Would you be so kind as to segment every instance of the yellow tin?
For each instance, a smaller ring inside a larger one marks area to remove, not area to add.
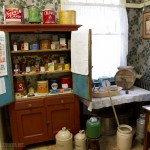
[[[41,50],[50,49],[50,41],[48,40],[41,40],[40,43],[40,48]]]
[[[76,11],[72,10],[61,10],[59,13],[59,24],[76,24]]]
[[[40,95],[44,95],[48,94],[48,81],[37,81],[37,93]]]

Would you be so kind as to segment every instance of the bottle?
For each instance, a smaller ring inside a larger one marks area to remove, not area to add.
[[[15,39],[13,42],[13,50],[16,51],[17,51],[17,41]]]
[[[40,61],[36,60],[35,67],[35,72],[37,72],[38,73],[40,69],[39,62]]]
[[[45,67],[45,71],[48,71],[48,65],[49,61],[47,60],[46,59]]]
[[[14,74],[19,74],[20,72],[20,67],[18,63],[15,63],[14,70]]]
[[[30,73],[31,70],[29,62],[28,62],[26,66],[26,73]]]
[[[31,62],[30,68],[31,72],[35,72],[35,63],[33,62]]]
[[[144,138],[145,122],[145,114],[140,114],[140,116],[136,121],[136,138],[141,142]]]
[[[23,75],[26,71],[26,64],[25,63],[21,63],[21,71]]]

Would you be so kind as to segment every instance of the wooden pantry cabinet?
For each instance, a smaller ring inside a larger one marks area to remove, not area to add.
[[[64,126],[68,129],[74,134],[76,134],[80,129],[80,113],[79,98],[77,97],[73,94],[66,94],[61,96],[57,95],[44,97],[32,99],[24,100],[26,101],[18,101],[11,104],[9,106],[10,121],[13,140],[13,143],[18,143],[18,145],[14,145],[14,149],[18,149],[17,150],[21,149],[27,145],[35,143],[42,142],[50,140],[55,140],[55,136],[58,131]]]
[[[19,24],[15,25],[11,24],[7,24],[3,25],[1,23],[0,30],[5,32],[6,42],[6,50],[8,50],[9,57],[10,63],[6,65],[10,68],[10,75],[12,79],[10,85],[12,90],[13,96],[12,98],[13,102],[8,105],[9,110],[10,124],[14,146],[14,150],[19,150],[28,145],[40,142],[51,140],[55,140],[55,136],[58,131],[64,126],[68,129],[75,135],[80,129],[80,101],[78,96],[74,92],[58,93],[49,94],[43,95],[36,95],[32,97],[28,97],[26,93],[22,93],[22,97],[16,99],[15,95],[17,82],[16,81],[17,78],[23,78],[23,79],[31,77],[31,78],[35,77],[34,84],[36,93],[36,82],[39,76],[43,76],[50,79],[55,77],[60,78],[64,76],[68,76],[72,77],[72,73],[71,70],[57,70],[48,72],[46,71],[42,72],[38,72],[22,73],[22,71],[16,73],[14,70],[14,62],[19,56],[20,60],[24,60],[24,57],[33,57],[40,56],[44,62],[44,58],[41,56],[48,55],[56,55],[67,54],[67,63],[71,63],[71,50],[68,45],[68,42],[71,38],[71,31],[77,31],[81,25],[74,25],[38,24]],[[19,40],[19,42],[27,40],[30,36],[30,39],[36,39],[40,40],[49,37],[49,35],[59,35],[65,35],[67,47],[53,50],[52,49],[26,50],[16,49],[18,50],[14,52],[13,45],[14,40]],[[75,85],[79,85],[79,82],[84,80],[80,79]],[[91,82],[86,82],[85,86],[87,89],[87,83],[91,85]],[[77,74],[75,78],[79,79]],[[74,84],[74,78],[72,84]],[[28,85],[25,85],[27,89]],[[33,61],[37,60],[35,58]],[[82,89],[84,87],[79,87]]]

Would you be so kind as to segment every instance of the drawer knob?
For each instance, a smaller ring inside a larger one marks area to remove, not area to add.
[[[61,101],[62,105],[64,102],[63,98]]]
[[[50,122],[48,121],[46,121],[46,125],[49,125]]]
[[[32,108],[32,104],[28,104],[28,108]]]

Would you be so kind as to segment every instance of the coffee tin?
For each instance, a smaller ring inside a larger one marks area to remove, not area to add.
[[[5,5],[4,8],[4,23],[7,24],[21,24],[23,19],[22,15],[23,17],[23,7],[20,5],[16,5],[10,4],[12,5]]]
[[[58,80],[54,79],[51,79],[49,82],[49,89],[56,90],[59,88]]]
[[[40,49],[50,49],[50,41],[48,40],[41,40],[40,43]]]
[[[41,21],[40,9],[38,7],[34,6],[29,6],[28,9],[28,16],[29,18],[28,19],[29,23],[40,23]]]
[[[37,81],[37,92],[39,95],[43,95],[48,94],[48,81]]]
[[[55,12],[53,10],[45,9],[42,11],[43,20],[43,24],[55,24]]]
[[[72,82],[71,77],[62,77],[60,80],[61,88],[65,89],[68,88],[72,88]]]

